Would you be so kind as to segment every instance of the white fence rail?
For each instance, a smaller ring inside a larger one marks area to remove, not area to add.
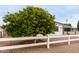
[[[42,39],[47,39],[47,36],[44,36],[40,37],[24,37],[12,38],[0,38],[0,42],[11,41],[16,41],[27,40],[32,40],[37,39],[35,40]]]
[[[43,42],[37,43],[28,44],[18,45],[6,46],[0,47],[0,50],[15,49],[18,48],[30,47],[43,45],[47,45],[47,48],[50,48],[50,44],[59,43],[68,42],[68,44],[69,46],[71,41],[75,41],[79,40],[79,38],[74,38],[76,39],[72,38],[71,40],[71,37],[79,37],[79,35],[70,35],[56,36],[52,36],[48,35],[48,36],[34,37],[25,37],[11,38],[0,38],[0,42],[14,41],[27,40],[37,40],[42,39],[43,41],[43,39],[47,41]],[[66,40],[61,40],[53,41],[54,38],[58,39],[61,38],[65,38],[66,36]],[[52,41],[49,40],[53,39],[52,40]]]

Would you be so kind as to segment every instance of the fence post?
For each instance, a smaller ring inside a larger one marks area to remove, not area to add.
[[[49,35],[48,34],[47,45],[48,50],[50,47],[50,41],[49,43],[50,39]]]
[[[68,45],[70,45],[70,35],[68,35]]]

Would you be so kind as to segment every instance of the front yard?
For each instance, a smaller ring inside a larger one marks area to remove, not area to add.
[[[0,51],[1,54],[1,52],[4,53],[79,53],[79,41],[74,41],[76,42],[71,42],[71,45],[69,45],[66,43],[56,44],[52,44],[50,47],[50,49],[47,49],[46,45],[44,46],[40,46],[27,48],[23,48],[10,50]]]

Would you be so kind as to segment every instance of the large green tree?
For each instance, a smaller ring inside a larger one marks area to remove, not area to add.
[[[55,15],[52,15],[43,9],[38,7],[29,6],[25,8],[24,7],[21,11],[20,9],[19,12],[11,13],[9,13],[3,17],[3,21],[7,24],[5,25],[3,25],[3,27],[9,36],[10,35],[14,37],[27,36],[34,36],[38,34],[42,34],[45,35],[50,33],[54,33],[55,27],[55,23],[54,18],[55,20]]]
[[[79,22],[78,20],[77,27],[78,32],[79,30]]]

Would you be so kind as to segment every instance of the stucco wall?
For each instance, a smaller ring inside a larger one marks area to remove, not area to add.
[[[54,35],[63,35],[63,26],[64,25],[60,24],[55,25],[58,26],[58,30],[57,32],[56,30]]]

